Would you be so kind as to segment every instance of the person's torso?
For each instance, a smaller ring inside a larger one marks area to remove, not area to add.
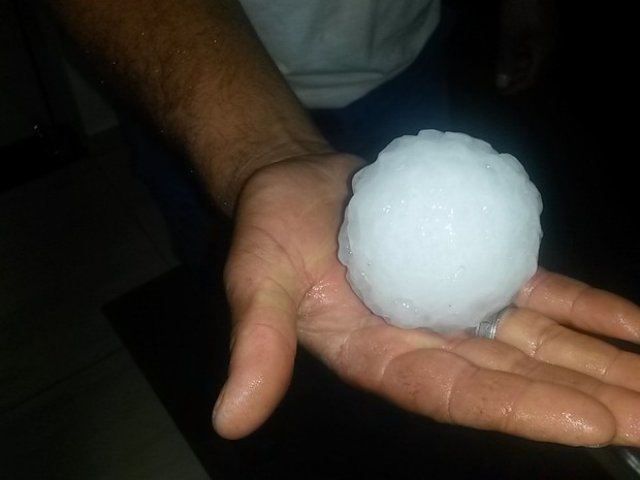
[[[440,0],[241,0],[244,9],[263,43],[299,98],[309,108],[336,108],[345,106],[396,75],[409,65],[417,56],[437,26],[440,15]]]

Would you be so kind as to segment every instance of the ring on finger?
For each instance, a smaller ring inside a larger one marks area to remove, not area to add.
[[[509,305],[496,313],[488,317],[484,320],[479,323],[475,329],[474,334],[476,336],[485,338],[490,339],[495,339],[499,325],[502,320],[505,313],[513,307]]]

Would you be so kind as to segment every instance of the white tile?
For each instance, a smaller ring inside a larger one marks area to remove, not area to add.
[[[179,479],[184,480],[209,478],[204,471],[127,353],[121,350],[69,380],[61,383],[21,406],[0,416],[0,470],[3,478],[16,480],[25,479],[94,479],[149,479],[160,480]]]

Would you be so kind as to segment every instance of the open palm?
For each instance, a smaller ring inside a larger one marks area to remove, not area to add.
[[[239,438],[252,432],[272,413],[289,385],[298,340],[349,383],[373,392],[404,408],[441,421],[503,432],[539,440],[575,445],[640,444],[640,357],[573,330],[569,327],[639,342],[640,338],[640,311],[628,301],[565,277],[540,271],[521,292],[515,308],[502,320],[496,341],[464,335],[442,336],[424,329],[405,330],[390,326],[372,313],[357,298],[346,281],[344,268],[337,259],[337,234],[348,197],[351,174],[363,164],[356,158],[338,154],[292,159],[260,170],[247,184],[238,203],[234,239],[226,271],[226,285],[234,323],[229,378],[214,409],[214,425],[221,436]]]

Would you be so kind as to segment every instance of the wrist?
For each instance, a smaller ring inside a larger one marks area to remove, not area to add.
[[[205,183],[209,186],[213,201],[222,212],[229,216],[233,214],[239,196],[248,180],[257,172],[267,167],[292,159],[310,157],[332,153],[333,149],[320,135],[312,137],[289,139],[278,142],[272,141],[259,145],[254,144],[249,140],[242,142],[227,151],[218,151],[217,155],[221,155],[228,159],[224,164],[230,167],[225,171],[221,171],[218,167],[220,163],[205,159],[202,163]]]

